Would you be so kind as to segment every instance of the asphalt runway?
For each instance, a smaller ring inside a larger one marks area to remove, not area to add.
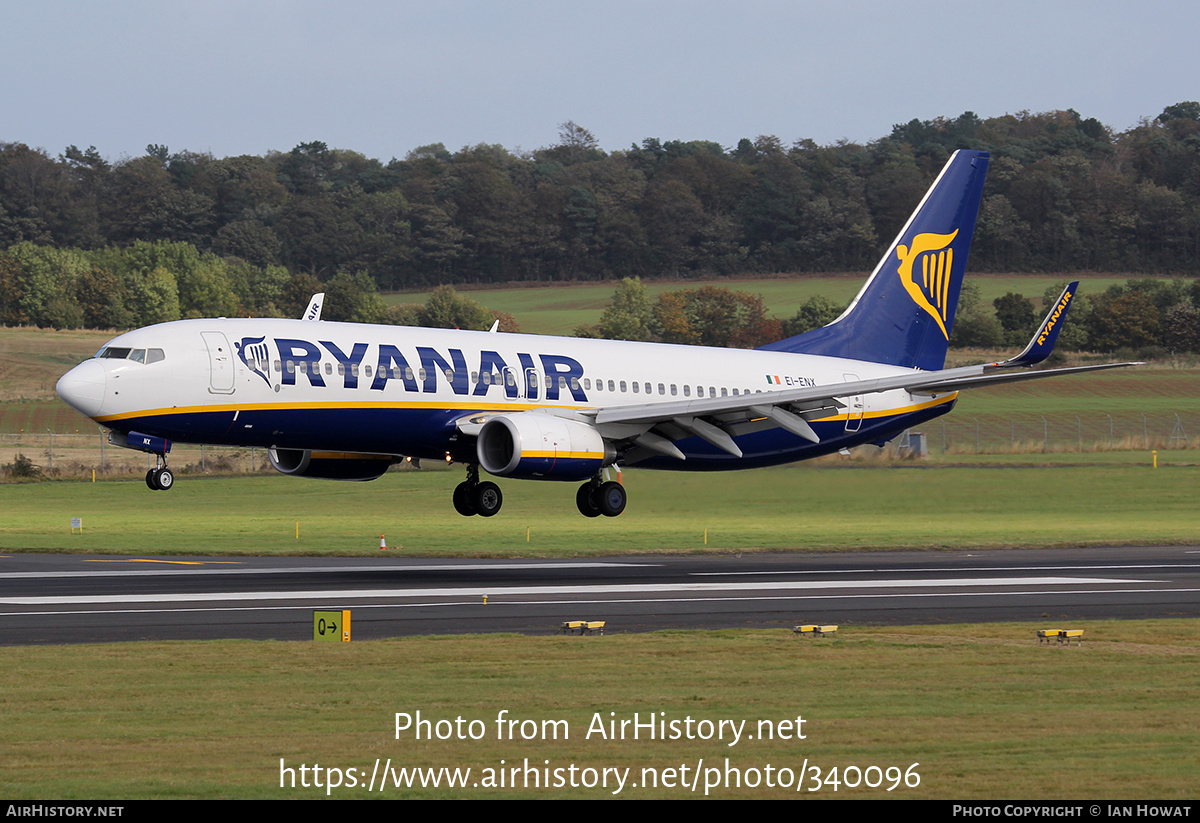
[[[1040,621],[1050,626],[1074,619],[1200,617],[1200,546],[1038,550],[617,557],[567,561],[410,559],[398,554],[377,558],[202,558],[16,554],[0,556],[0,645],[230,638],[310,640],[315,609],[351,609],[354,640],[412,635],[505,632],[552,636],[568,620],[605,620],[607,633],[665,629],[784,628],[800,623],[879,624]]]

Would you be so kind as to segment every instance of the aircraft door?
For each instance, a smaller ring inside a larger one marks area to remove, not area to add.
[[[860,430],[865,409],[864,398],[861,394],[846,397],[848,402],[846,413],[845,432],[856,432]],[[856,374],[844,373],[844,382],[856,382],[860,379]]]
[[[235,370],[232,357],[232,350],[224,333],[218,332],[201,332],[208,353],[210,368],[210,393],[221,394],[233,394],[235,389]]]
[[[541,380],[539,371],[531,367],[524,369],[524,378],[525,398],[529,400],[538,400],[540,396],[540,390]]]
[[[513,396],[522,397],[522,391],[521,382],[518,378],[518,373],[511,367],[505,366],[500,372],[504,395],[509,398]]]

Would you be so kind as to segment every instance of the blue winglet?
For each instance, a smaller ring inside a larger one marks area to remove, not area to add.
[[[1071,303],[1077,291],[1079,281],[1074,281],[1068,284],[1025,349],[1015,357],[997,364],[996,367],[1029,366],[1042,362],[1051,354]]]

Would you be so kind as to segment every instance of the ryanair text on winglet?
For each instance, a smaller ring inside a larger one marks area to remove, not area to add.
[[[1038,337],[1037,341],[1039,345],[1043,344],[1066,309],[1067,306],[1073,297],[1073,293],[1065,290],[1061,298]]]

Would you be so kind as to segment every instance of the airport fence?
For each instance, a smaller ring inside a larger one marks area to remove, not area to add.
[[[953,414],[930,422],[919,428],[925,435],[929,452],[935,454],[1001,454],[1115,451],[1200,448],[1200,412],[1145,413],[1124,411],[1112,414],[1044,414],[1032,413],[972,416]]]
[[[1124,412],[1113,414],[1025,414],[962,416],[954,413],[914,429],[910,434],[923,434],[929,455],[1055,453],[1200,448],[1200,412],[1156,413]],[[156,465],[154,456],[108,444],[107,433],[97,430],[94,434],[0,433],[0,474],[12,477],[19,461],[18,470],[51,477],[123,478],[140,476]],[[168,460],[176,475],[270,473],[266,449],[203,445],[179,444],[174,446]],[[908,433],[890,442],[888,456],[911,457],[919,440]]]
[[[66,478],[80,477],[102,479],[121,479],[142,476],[157,463],[154,455],[115,446],[107,441],[107,432],[93,434],[19,433],[0,433],[0,473],[8,477],[33,477],[40,476]],[[178,475],[211,474],[246,474],[272,471],[265,449],[185,444],[174,445],[167,459],[172,469]]]

